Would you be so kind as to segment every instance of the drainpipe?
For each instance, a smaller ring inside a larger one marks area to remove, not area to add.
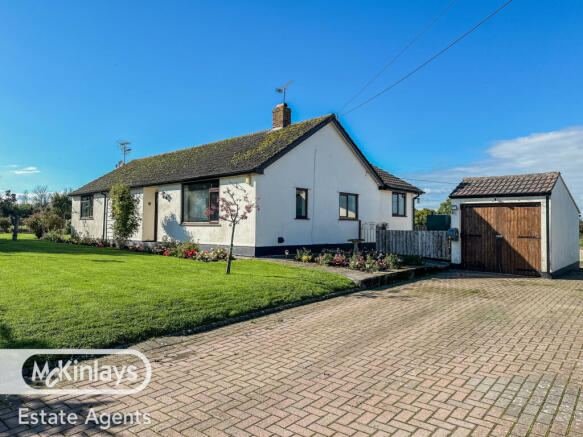
[[[104,196],[104,205],[103,209],[104,213],[103,218],[103,239],[106,240],[107,238],[107,208],[108,204],[107,199],[107,193],[105,192],[100,193]]]
[[[412,204],[412,230],[415,230],[415,202],[419,197],[420,199],[420,194],[417,194],[417,195],[413,197]]]

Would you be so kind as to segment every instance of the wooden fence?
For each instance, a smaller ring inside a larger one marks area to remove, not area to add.
[[[377,229],[376,234],[376,247],[377,251],[385,253],[394,253],[400,255],[418,255],[422,257],[449,261],[451,259],[450,246],[447,236],[447,231],[406,231]]]

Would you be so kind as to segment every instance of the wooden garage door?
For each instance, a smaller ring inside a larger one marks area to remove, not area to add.
[[[462,205],[462,263],[464,268],[496,272],[539,276],[541,271],[541,212],[539,203],[530,204],[498,204]]]

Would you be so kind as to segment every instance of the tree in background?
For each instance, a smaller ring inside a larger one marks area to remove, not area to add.
[[[247,219],[250,213],[254,210],[259,210],[259,206],[257,202],[252,202],[245,188],[238,184],[232,188],[228,187],[225,191],[225,196],[218,198],[218,205],[209,205],[209,208],[205,211],[205,215],[210,216],[218,216],[218,219],[229,222],[229,226],[232,228],[231,235],[229,253],[227,261],[226,274],[230,274],[231,261],[233,252],[234,238],[236,225]],[[258,196],[255,200],[259,200]]]
[[[31,213],[31,206],[17,203],[16,195],[7,190],[4,195],[0,195],[0,214],[5,217],[7,217],[12,221],[13,230],[12,239],[17,241],[20,222],[22,218],[28,217]]]
[[[43,210],[47,208],[49,204],[50,196],[47,185],[37,185],[33,190],[32,199],[34,207],[40,209],[38,210]]]
[[[451,215],[451,199],[449,198],[448,197],[445,201],[440,204],[440,206],[438,210],[438,214],[442,214]]]
[[[67,190],[62,191],[64,192],[59,193],[55,193],[51,196],[50,201],[50,206],[53,212],[63,219],[67,220],[71,218],[72,205],[72,201],[68,194],[70,192]]]
[[[30,198],[28,190],[24,190],[21,196],[21,203],[26,204],[28,204],[30,199]]]
[[[436,214],[438,213],[434,210],[429,208],[424,208],[420,210],[415,210],[415,226],[418,227],[426,227],[427,223],[427,216]]]
[[[112,187],[109,195],[112,202],[112,207],[111,212],[114,220],[113,229],[113,235],[119,248],[126,245],[130,237],[139,227],[141,219],[138,210],[139,199],[133,196],[130,189],[122,184],[117,184]]]
[[[7,217],[0,217],[0,232],[4,233],[8,233],[12,224],[10,219]]]

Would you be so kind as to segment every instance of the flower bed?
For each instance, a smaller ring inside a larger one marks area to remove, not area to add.
[[[123,246],[120,249],[124,250],[147,253],[164,256],[168,256],[200,261],[209,262],[227,260],[228,256],[228,249],[217,247],[207,251],[201,251],[197,244],[190,242],[178,242],[174,240],[165,240],[150,246],[145,246],[140,244]],[[69,238],[60,234],[48,233],[42,239],[57,243],[61,243],[77,245],[83,245],[95,247],[104,247],[113,248],[117,247],[116,243],[104,239],[73,236]]]
[[[394,254],[383,254],[371,249],[364,248],[358,255],[352,253],[352,251],[344,251],[340,249],[333,250],[323,250],[319,255],[315,255],[308,249],[298,249],[295,258],[296,261],[307,263],[314,262],[324,265],[350,268],[351,269],[370,272],[399,269],[403,265],[423,265],[424,263],[421,257],[413,255],[401,256]]]

